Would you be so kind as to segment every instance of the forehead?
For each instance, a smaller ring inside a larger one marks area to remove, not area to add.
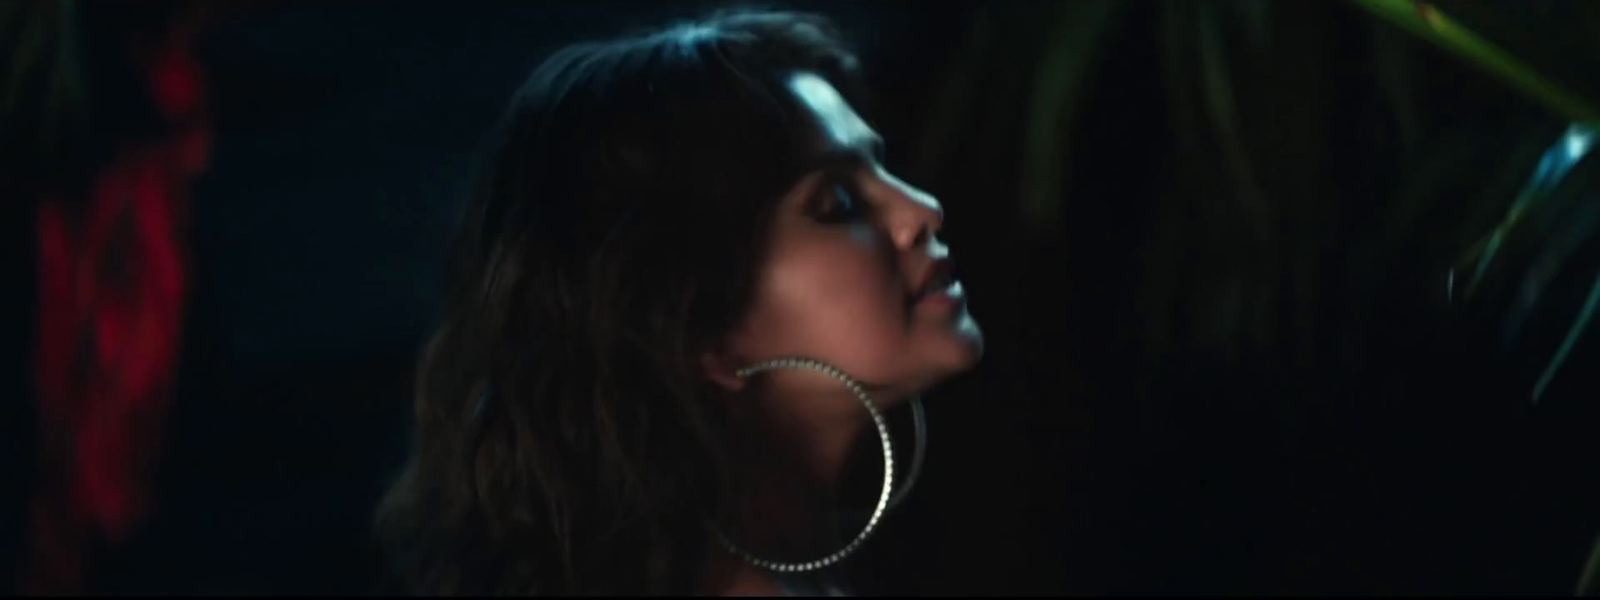
[[[880,143],[878,136],[845,99],[828,81],[813,73],[801,72],[790,77],[786,85],[797,99],[801,108],[815,119],[823,148],[834,150],[847,149],[859,150],[872,148]]]

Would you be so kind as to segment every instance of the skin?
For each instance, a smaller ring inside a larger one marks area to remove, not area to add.
[[[762,450],[751,454],[749,468],[763,474],[740,514],[727,517],[738,525],[740,545],[766,557],[814,558],[839,547],[841,539],[827,524],[834,522],[835,486],[852,445],[869,422],[868,414],[840,383],[817,372],[785,369],[745,380],[733,374],[741,366],[785,356],[808,356],[834,365],[864,384],[882,410],[896,406],[977,363],[983,353],[983,335],[962,301],[936,300],[912,305],[911,300],[948,249],[937,237],[945,216],[937,199],[888,173],[879,162],[882,140],[828,82],[813,74],[800,73],[789,78],[788,88],[814,121],[817,168],[800,179],[781,200],[753,305],[739,326],[726,337],[720,351],[700,357],[707,377],[729,391],[735,416],[750,423]],[[770,575],[723,553],[713,566],[713,588],[726,595],[765,595],[777,592]]]

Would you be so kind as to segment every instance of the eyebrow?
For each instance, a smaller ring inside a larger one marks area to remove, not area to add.
[[[875,134],[856,138],[847,145],[829,144],[808,160],[808,172],[813,171],[860,167],[875,162],[879,162],[883,160],[885,142],[881,136]]]

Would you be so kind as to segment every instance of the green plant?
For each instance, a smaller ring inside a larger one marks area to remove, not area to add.
[[[1091,278],[1116,272],[1111,292],[1080,285],[1079,304],[1102,310],[1087,320],[1108,322],[1087,345],[1125,350],[1141,365],[1094,389],[1103,396],[1142,404],[1140,413],[1188,414],[1180,404],[1203,397],[1209,410],[1264,419],[1237,429],[1276,424],[1280,455],[1293,452],[1292,444],[1324,444],[1307,452],[1360,452],[1345,434],[1374,431],[1327,421],[1393,420],[1396,398],[1418,415],[1428,412],[1428,393],[1363,376],[1418,368],[1404,352],[1386,352],[1390,322],[1371,314],[1436,317],[1453,326],[1482,328],[1474,340],[1502,356],[1536,357],[1538,369],[1513,379],[1546,410],[1554,391],[1584,372],[1572,366],[1592,348],[1600,286],[1589,262],[1600,234],[1593,151],[1568,152],[1589,140],[1600,111],[1600,84],[1585,77],[1600,61],[1600,2],[1563,3],[1559,34],[1516,35],[1506,16],[1536,15],[1536,0],[1439,4],[1401,0],[1351,0],[1340,4],[1259,0],[1153,1],[1030,3],[984,6],[931,115],[916,167],[922,181],[954,197],[1018,198],[1009,220],[1030,235],[1007,238],[1008,249],[1061,248],[1079,263],[1100,263]],[[1119,119],[1124,131],[1084,133],[1098,109],[1144,116],[1153,126]],[[1114,181],[1123,171],[1121,160],[1161,180],[1154,183]],[[1523,408],[1513,398],[1494,407],[1460,408],[1508,414]],[[1422,581],[1430,574],[1372,574],[1372,580]],[[1104,85],[1122,105],[1094,104]],[[1143,136],[1140,147],[1115,138],[1122,134]],[[1432,322],[1401,335],[1428,336]],[[1215,390],[1195,391],[1195,381],[1211,382]],[[1328,439],[1302,434],[1319,426]],[[1329,552],[1310,539],[1307,552]],[[1159,83],[1143,87],[1144,69]],[[1313,529],[1305,537],[1342,535]]]
[[[73,0],[56,0],[33,2],[0,2],[0,48],[5,48],[7,57],[0,66],[0,127],[11,143],[31,144],[25,149],[15,149],[23,153],[41,152],[49,154],[65,151],[81,131],[87,109],[87,97],[79,60],[79,44],[77,32],[77,3]]]
[[[1528,393],[1537,404],[1570,361],[1576,348],[1594,331],[1596,314],[1600,307],[1600,272],[1570,272],[1579,253],[1600,239],[1600,198],[1596,198],[1596,182],[1575,174],[1600,140],[1600,105],[1541,72],[1465,27],[1434,4],[1410,0],[1350,0],[1375,15],[1443,49],[1450,54],[1493,75],[1533,101],[1571,122],[1540,158],[1535,169],[1506,208],[1503,218],[1464,252],[1447,273],[1447,294],[1452,303],[1482,302],[1481,296],[1493,296],[1504,337],[1515,341],[1535,311],[1553,312],[1550,289],[1558,280],[1593,279],[1588,292],[1571,313],[1559,344],[1550,353]],[[1580,576],[1575,593],[1581,596],[1600,594],[1600,543],[1597,539]],[[1594,25],[1594,3],[1574,3],[1587,6],[1579,9]],[[1500,290],[1486,291],[1487,282],[1497,279]]]

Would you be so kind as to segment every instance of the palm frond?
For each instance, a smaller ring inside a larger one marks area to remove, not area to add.
[[[72,142],[67,137],[84,124],[88,101],[79,55],[79,42],[77,38],[78,4],[75,0],[0,3],[0,56],[6,57],[0,64],[0,127],[12,135],[12,140],[29,144],[29,154],[54,155]]]
[[[1243,214],[1254,219],[1254,227],[1250,230],[1259,234],[1270,227],[1273,206],[1267,198],[1248,149],[1240,123],[1238,104],[1223,42],[1224,35],[1215,12],[1217,5],[1210,3],[1196,5],[1195,40],[1200,66],[1201,102],[1213,132],[1222,152],[1223,165],[1232,179],[1236,199],[1248,208]]]
[[[1575,594],[1580,597],[1587,597],[1600,596],[1600,537],[1596,537],[1596,542],[1589,555],[1581,575]]]
[[[35,4],[10,15],[8,26],[3,30],[4,36],[0,41],[7,49],[11,58],[5,66],[4,95],[0,99],[0,113],[8,116],[15,115],[20,108],[23,93],[27,88],[27,80],[40,69],[50,29],[50,10],[42,4]]]
[[[1588,327],[1593,320],[1597,308],[1600,304],[1600,276],[1598,276],[1582,308],[1570,327],[1561,345],[1542,373],[1532,392],[1533,399],[1536,403],[1543,394],[1556,374],[1565,363],[1581,336],[1588,331]]]
[[[1576,165],[1586,157],[1597,141],[1596,136],[1600,131],[1595,124],[1573,123],[1542,157],[1532,176],[1512,203],[1504,220],[1486,237],[1468,249],[1467,253],[1452,271],[1464,270],[1468,263],[1472,264],[1470,277],[1463,294],[1470,296],[1476,289],[1510,233],[1523,221],[1532,209],[1547,201]]]
[[[1487,41],[1472,31],[1462,26],[1434,4],[1417,0],[1349,0],[1358,6],[1395,25],[1496,76],[1563,118],[1575,121],[1600,121],[1600,110],[1592,99],[1582,97],[1559,83],[1529,67],[1526,62]]]
[[[1021,190],[1020,225],[1045,232],[1053,232],[1058,225],[1068,156],[1071,124],[1078,113],[1079,99],[1083,96],[1084,82],[1095,64],[1102,38],[1112,29],[1106,24],[1116,16],[1123,3],[1108,2],[1057,3],[1053,16],[1053,22],[1043,57],[1035,73],[1027,119],[1029,126],[1024,133],[1024,159]]]

